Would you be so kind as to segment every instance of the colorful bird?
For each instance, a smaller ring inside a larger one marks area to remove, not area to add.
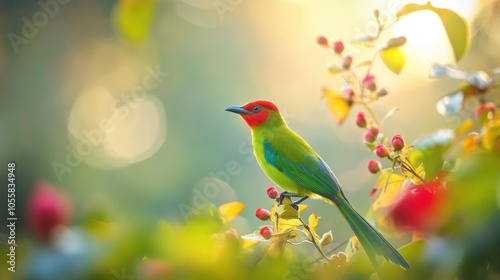
[[[322,199],[329,203],[336,205],[354,232],[374,266],[379,267],[376,255],[380,255],[386,259],[408,270],[410,265],[398,251],[371,225],[354,209],[348,201],[336,177],[329,167],[313,149],[298,135],[288,127],[276,105],[268,101],[258,100],[246,104],[242,106],[230,106],[224,110],[239,114],[251,129],[254,154],[261,168],[270,179],[284,190],[281,196],[296,197],[302,197],[294,205],[308,198],[317,198]]]

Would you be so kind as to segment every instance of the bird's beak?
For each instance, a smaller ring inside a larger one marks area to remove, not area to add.
[[[252,114],[252,112],[245,109],[239,106],[230,106],[225,109],[225,111],[227,111],[242,115],[247,115]]]

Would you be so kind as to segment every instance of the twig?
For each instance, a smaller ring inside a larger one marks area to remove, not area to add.
[[[303,226],[309,233],[311,237],[311,240],[314,245],[317,249],[323,256],[325,258],[328,260],[330,260],[331,259],[327,256],[325,254],[322,249],[321,249],[317,243],[314,238],[314,235],[307,224],[299,217],[299,221],[301,222]]]
[[[340,248],[341,247],[345,245],[349,242],[349,238],[348,240],[346,240],[340,243],[331,250],[328,254],[330,254],[334,252]],[[321,257],[313,261],[308,264],[311,265],[315,263],[316,262],[320,261],[323,258]]]

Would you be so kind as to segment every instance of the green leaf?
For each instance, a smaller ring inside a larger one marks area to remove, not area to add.
[[[419,11],[428,10],[435,12],[439,16],[447,35],[449,41],[452,47],[456,61],[459,61],[464,55],[470,41],[470,36],[468,26],[466,20],[458,14],[452,10],[434,7],[429,0],[425,5],[421,5],[412,3],[404,6],[396,15],[398,19],[408,14]]]
[[[386,66],[389,69],[396,74],[399,74],[404,66],[406,61],[404,55],[399,48],[387,48],[380,51],[380,56],[383,62]]]
[[[402,256],[407,260],[410,265],[412,269],[408,270],[405,270],[397,265],[386,261],[382,263],[378,271],[380,279],[430,279],[422,275],[423,273],[428,272],[423,269],[422,256],[424,253],[427,245],[425,240],[416,240],[398,249]],[[419,269],[418,274],[415,274],[415,269]]]
[[[440,18],[454,52],[455,60],[458,61],[463,57],[468,46],[470,38],[470,36],[467,23],[465,19],[453,11],[448,9],[442,9],[434,7],[433,11],[437,13]]]
[[[121,0],[115,5],[113,15],[113,21],[116,32],[131,44],[137,44],[143,42],[148,34],[154,11],[154,0]]]
[[[454,131],[450,129],[440,129],[434,133],[425,137],[418,139],[414,145],[414,149],[421,152],[423,157],[423,162],[425,174],[425,179],[428,180],[432,179],[442,170],[444,161],[444,155],[450,146],[451,142],[454,138]]]

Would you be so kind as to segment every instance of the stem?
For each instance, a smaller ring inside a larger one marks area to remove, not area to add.
[[[309,233],[311,237],[311,240],[314,245],[317,249],[322,255],[322,256],[328,260],[330,260],[331,259],[327,256],[325,254],[322,249],[321,249],[317,243],[314,238],[314,236],[308,225],[299,217],[299,221],[301,222],[303,226]]]
[[[365,101],[361,101],[362,106],[363,105],[370,115],[381,131],[382,127],[382,124],[379,119],[376,115],[372,108],[371,108],[369,104],[368,105]]]
[[[400,164],[402,168],[406,169],[408,171],[413,175],[416,177],[423,183],[426,181],[416,173],[412,168],[408,167],[408,166],[405,162],[400,160]]]
[[[349,242],[349,238],[348,240],[346,240],[342,242],[333,248],[329,253],[330,254],[334,252],[341,247],[345,245]],[[309,265],[311,265],[315,263],[316,262],[320,261],[322,259],[321,257],[309,263]]]

